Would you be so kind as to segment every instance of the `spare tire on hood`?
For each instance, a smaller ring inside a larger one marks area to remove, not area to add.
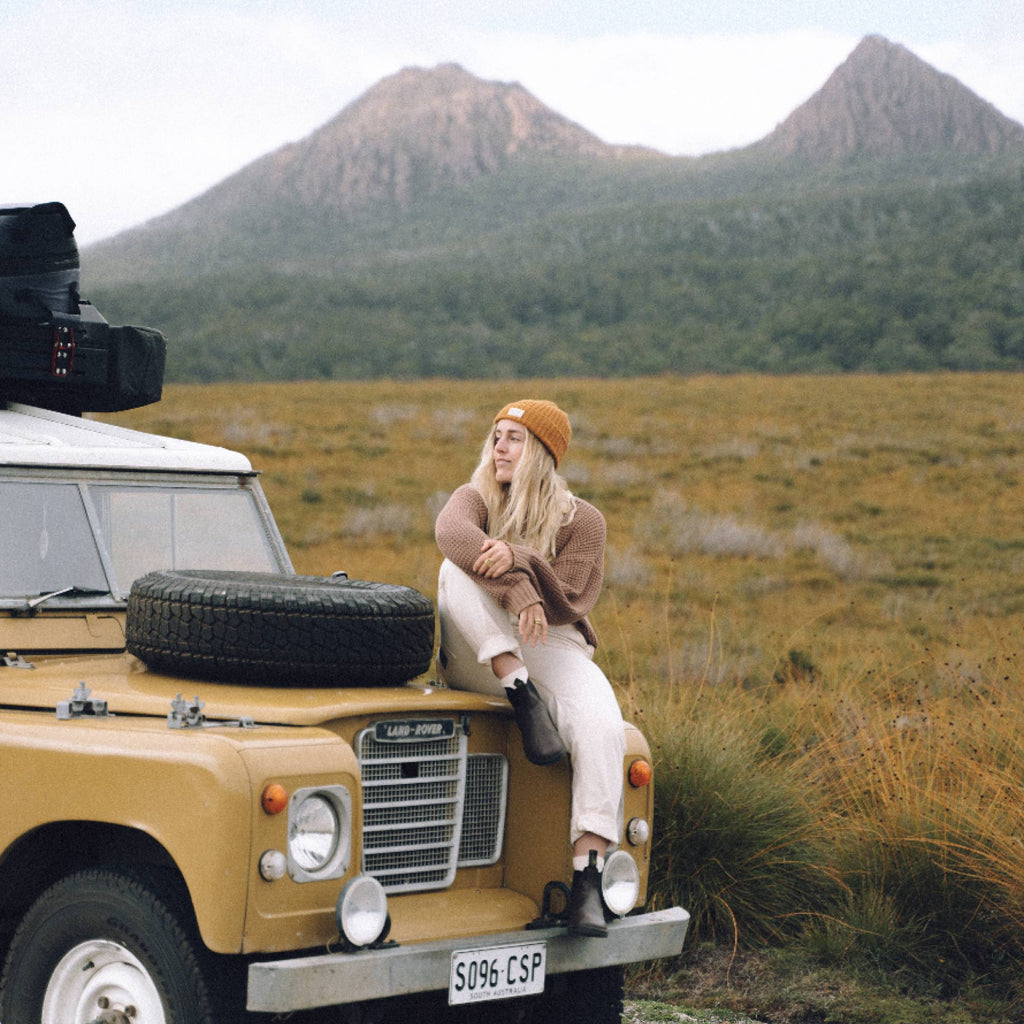
[[[346,579],[224,571],[180,570],[149,573],[134,582],[127,603],[126,634],[127,649],[151,668],[174,674],[245,685],[338,687],[399,685],[427,671],[434,652],[434,614],[432,602],[418,591],[404,586]]]

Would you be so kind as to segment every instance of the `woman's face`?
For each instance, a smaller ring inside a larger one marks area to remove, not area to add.
[[[516,468],[522,456],[526,443],[527,430],[522,424],[503,418],[495,424],[493,438],[494,443],[493,460],[497,482],[503,484],[511,483]]]

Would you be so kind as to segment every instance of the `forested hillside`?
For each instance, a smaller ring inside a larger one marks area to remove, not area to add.
[[[608,145],[543,106],[519,85],[480,81],[457,66],[406,70],[384,80],[312,136],[268,155],[170,214],[82,253],[84,292],[111,321],[145,323],[167,333],[169,380],[607,375],[738,371],[815,372],[1024,368],[1024,130],[951,78],[887,41],[869,36],[811,99],[753,147],[694,159]]]
[[[1024,368],[1024,179],[1018,164],[965,181],[834,187],[810,194],[695,202],[621,204],[597,214],[552,216],[533,225],[414,255],[380,254],[362,261],[267,267],[89,291],[100,310],[161,327],[170,339],[171,380],[353,378],[382,376],[618,375],[751,369],[769,372],[858,370]]]

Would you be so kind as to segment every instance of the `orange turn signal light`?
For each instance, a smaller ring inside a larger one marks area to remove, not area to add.
[[[269,815],[279,814],[287,808],[289,798],[288,793],[284,786],[278,783],[271,783],[264,788],[261,799],[263,810]]]
[[[651,764],[645,760],[639,759],[633,761],[630,765],[628,771],[628,778],[631,785],[636,788],[640,788],[646,786],[651,782],[653,774]]]

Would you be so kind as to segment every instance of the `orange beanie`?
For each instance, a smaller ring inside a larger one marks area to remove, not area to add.
[[[540,440],[551,454],[557,467],[568,447],[571,436],[571,426],[568,416],[555,403],[545,400],[534,400],[528,399],[509,403],[495,417],[494,422],[505,419],[521,422],[528,430]]]

